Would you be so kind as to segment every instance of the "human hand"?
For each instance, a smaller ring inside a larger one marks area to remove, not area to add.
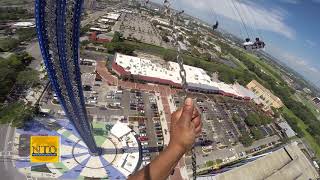
[[[201,132],[202,125],[201,118],[201,117],[198,111],[194,106],[193,102],[191,98],[187,98],[185,101],[184,106],[180,108],[175,112],[171,115],[171,123],[170,142],[168,147],[171,147],[176,150],[180,151],[184,153],[192,148],[193,145],[195,141],[195,139]]]

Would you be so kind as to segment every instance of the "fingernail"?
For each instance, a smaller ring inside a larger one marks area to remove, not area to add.
[[[185,101],[185,105],[189,106],[193,105],[191,104],[193,103],[191,98],[187,98]]]

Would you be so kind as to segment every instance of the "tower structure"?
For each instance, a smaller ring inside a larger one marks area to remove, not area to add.
[[[81,75],[79,61],[79,43],[80,29],[81,15],[83,0],[36,0],[35,7],[36,26],[39,43],[42,55],[50,80],[52,86],[68,119],[73,123],[83,141],[84,141],[92,154],[99,154],[100,150],[97,146],[93,137],[91,124],[88,120],[87,111],[86,111],[82,85],[81,80]]]

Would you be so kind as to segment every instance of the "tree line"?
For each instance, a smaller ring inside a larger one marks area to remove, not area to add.
[[[224,43],[220,43],[222,49],[225,53],[229,53],[231,54],[245,64],[250,71],[250,72],[254,73],[253,76],[255,75],[261,79],[255,79],[264,86],[269,89],[277,96],[281,99],[287,108],[289,109],[308,126],[307,130],[318,142],[320,145],[320,123],[312,112],[309,108],[299,101],[295,100],[294,96],[295,90],[288,86],[283,80],[279,82],[271,76],[265,73],[255,64],[254,64],[250,58],[247,54],[239,50],[232,48],[228,45]],[[300,136],[302,134],[296,124],[297,120],[291,117],[285,116],[285,117],[289,124],[293,126]],[[255,59],[258,60],[260,59]]]

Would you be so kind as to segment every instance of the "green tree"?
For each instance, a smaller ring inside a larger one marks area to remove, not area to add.
[[[4,59],[0,58],[0,103],[4,100],[14,84],[15,84],[17,76],[19,72],[24,70],[27,65],[32,61],[32,58],[26,53],[21,53],[19,54],[14,54],[9,57],[10,58]]]
[[[0,7],[0,20],[5,21],[11,20],[15,20],[28,19],[33,17],[33,14],[28,12],[27,10],[22,7]],[[6,5],[11,1],[5,1],[7,2]]]
[[[216,159],[216,163],[219,164],[220,164],[224,161],[221,159]]]
[[[9,51],[15,48],[19,45],[19,41],[17,39],[13,38],[3,38],[5,39],[0,39],[0,52],[4,52]]]
[[[39,72],[35,70],[29,69],[30,70],[26,70],[19,72],[19,73],[17,77],[17,82],[16,80],[17,85],[23,86],[26,87],[32,87],[39,83]]]
[[[35,112],[33,108],[23,104],[22,102],[15,102],[17,103],[12,103],[6,106],[1,107],[0,110],[0,123],[4,124],[12,122],[12,125],[15,127],[21,128],[25,123],[33,117]]]
[[[280,117],[280,113],[279,110],[273,107],[271,107],[272,110],[274,114],[274,118],[279,118]]]
[[[90,42],[89,40],[85,40],[80,43],[82,47],[83,46],[86,46],[91,43]]]
[[[114,33],[114,35],[112,41],[113,42],[123,42],[124,41],[121,33],[117,31]]]
[[[239,115],[235,114],[233,114],[232,119],[234,122],[241,122],[241,117],[240,119]]]
[[[35,28],[20,28],[22,29],[17,29],[16,34],[17,34],[20,41],[29,41],[36,37],[36,32]]]
[[[117,52],[127,55],[134,55],[135,48],[136,47],[130,44],[128,44],[124,42],[111,42],[109,43],[105,43],[104,46],[106,49],[107,47],[108,53],[113,54]]]
[[[166,61],[171,61],[175,62],[177,57],[177,53],[175,52],[170,51],[166,51],[163,56],[163,59]]]
[[[260,118],[258,114],[256,113],[252,113],[254,112],[250,113],[249,113],[247,117],[246,116],[245,121],[247,125],[252,127],[253,126],[260,126],[261,124]]]
[[[81,28],[81,30],[80,35],[83,36],[90,30],[91,25],[89,24]]]
[[[195,48],[194,47],[191,51],[191,55],[196,57],[200,57],[201,55],[201,53]]]
[[[266,115],[262,114],[261,113],[260,118],[261,124],[264,125],[272,123],[273,119],[270,117]]]
[[[206,161],[206,166],[208,167],[212,167],[214,164],[214,162],[212,161]]]
[[[197,37],[193,37],[188,40],[192,46],[198,46],[199,48],[200,44]]]
[[[243,133],[242,136],[239,137],[239,141],[244,145],[242,146],[248,147],[252,145],[253,141],[254,140],[250,137],[249,133]]]
[[[255,127],[253,128],[250,129],[250,130],[252,134],[254,139],[257,140],[264,138],[263,134],[260,129],[259,129]]]

